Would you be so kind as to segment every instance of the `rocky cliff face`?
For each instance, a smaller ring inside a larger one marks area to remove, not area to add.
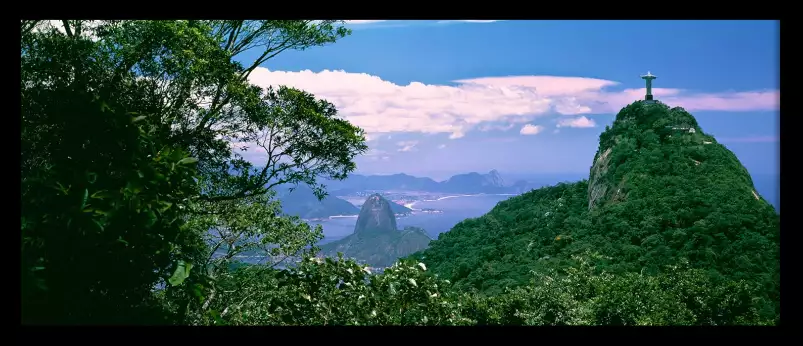
[[[426,248],[431,240],[422,229],[414,228],[407,228],[402,231],[397,230],[396,219],[391,207],[391,203],[377,193],[368,197],[361,209],[353,234],[341,240],[322,245],[321,252],[328,256],[336,256],[339,251],[345,256],[374,267],[384,267],[392,265],[397,259]]]
[[[485,180],[483,184],[485,186],[501,187],[505,186],[505,183],[501,176],[497,170],[492,170],[487,174],[485,176]]]
[[[373,194],[367,198],[362,206],[355,228],[354,235],[388,232],[397,232],[397,226],[395,216],[389,201],[378,194]]]

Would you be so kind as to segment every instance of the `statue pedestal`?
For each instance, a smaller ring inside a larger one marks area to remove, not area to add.
[[[649,101],[653,100],[653,95],[647,95],[644,97],[646,98],[644,99]]]

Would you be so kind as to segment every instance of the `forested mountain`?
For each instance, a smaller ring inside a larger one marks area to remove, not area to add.
[[[321,245],[321,252],[328,256],[337,256],[338,252],[343,253],[345,257],[351,258],[374,267],[386,267],[391,265],[400,258],[425,248],[431,240],[421,228],[408,227],[401,231],[397,229],[396,219],[391,206],[393,203],[388,201],[379,194],[373,194],[367,198],[361,209],[353,234],[337,241]]]
[[[780,283],[779,234],[779,217],[773,208],[755,192],[750,176],[734,155],[711,136],[704,133],[692,115],[679,107],[671,108],[661,103],[649,104],[639,101],[627,106],[617,114],[615,122],[601,134],[599,147],[587,181],[542,188],[501,202],[490,212],[482,217],[463,221],[431,243],[428,249],[415,255],[436,273],[455,282],[460,289],[480,291],[490,295],[502,293],[504,288],[528,284],[532,270],[542,272],[574,265],[573,257],[592,251],[601,254],[595,268],[613,274],[638,273],[644,275],[656,274],[669,266],[687,263],[690,267],[706,270],[713,279],[751,282],[759,286],[762,310],[767,317],[778,311]]]
[[[21,319],[24,324],[316,325],[676,325],[779,324],[779,216],[754,190],[750,178],[735,156],[702,131],[692,116],[678,108],[636,102],[624,108],[603,135],[588,180],[536,190],[503,202],[485,216],[460,223],[413,257],[395,262],[395,257],[423,248],[431,240],[419,229],[398,230],[390,203],[377,194],[363,205],[354,235],[323,249],[329,253],[343,251],[390,267],[379,274],[349,258],[318,256],[322,231],[285,211],[276,196],[282,186],[304,184],[320,196],[325,181],[340,181],[356,170],[355,157],[367,151],[365,131],[344,119],[333,104],[305,91],[285,86],[264,88],[253,85],[248,76],[279,53],[331,44],[352,33],[340,21],[274,20],[21,20],[21,189]],[[242,142],[259,146],[263,166],[257,167],[236,149]],[[497,186],[501,180],[477,174],[466,178],[474,186]]]

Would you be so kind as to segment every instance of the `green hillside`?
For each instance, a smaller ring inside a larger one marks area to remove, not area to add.
[[[692,115],[678,107],[670,108],[662,104],[648,104],[638,101],[622,109],[611,127],[600,135],[600,145],[587,181],[542,188],[502,202],[483,217],[463,221],[431,243],[428,249],[413,256],[424,261],[433,272],[451,280],[462,290],[474,290],[490,295],[501,293],[505,288],[528,284],[532,274],[576,265],[573,256],[591,252],[600,253],[595,264],[598,272],[656,274],[668,266],[683,263],[706,271],[712,279],[743,280],[760,286],[762,297],[779,305],[779,217],[771,206],[756,193],[748,173],[733,154],[700,128]]]

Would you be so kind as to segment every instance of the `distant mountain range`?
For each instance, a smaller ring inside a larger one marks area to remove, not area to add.
[[[438,182],[430,178],[413,176],[405,174],[381,175],[367,175],[353,174],[341,181],[324,181],[330,193],[340,195],[350,194],[358,191],[375,190],[399,190],[456,193],[521,193],[537,187],[527,181],[521,180],[509,185],[505,183],[498,171],[492,170],[485,174],[474,172],[456,175],[445,181]]]
[[[326,180],[322,182],[327,186],[328,195],[323,201],[319,201],[310,188],[302,184],[290,192],[291,185],[278,187],[280,201],[285,213],[306,219],[323,218],[339,215],[356,215],[360,210],[351,203],[335,196],[355,195],[367,191],[420,191],[461,194],[500,193],[520,194],[542,186],[556,183],[556,178],[552,177],[543,181],[537,180],[519,180],[512,184],[507,184],[498,171],[492,170],[485,174],[474,172],[455,175],[447,180],[439,182],[427,177],[417,177],[405,174],[381,175],[367,175],[353,174],[341,181]],[[389,202],[394,214],[405,214],[413,210],[393,202]]]
[[[303,219],[325,218],[340,215],[357,215],[361,210],[350,202],[335,196],[331,193],[322,200],[318,200],[311,189],[307,185],[299,184],[293,191],[289,191],[289,186],[280,190],[279,198],[282,208],[285,214],[297,216]],[[394,214],[406,214],[412,212],[412,209],[406,207],[393,202],[389,202],[391,210]]]
[[[292,192],[288,189],[280,190],[279,199],[284,213],[290,215],[297,216],[304,219],[323,218],[338,215],[355,215],[360,212],[356,206],[349,202],[331,195],[326,196],[323,200],[319,200],[308,186],[300,184]]]

